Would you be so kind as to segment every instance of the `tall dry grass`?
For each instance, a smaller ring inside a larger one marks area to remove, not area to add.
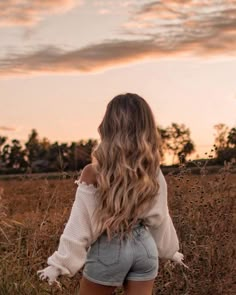
[[[183,164],[180,168],[180,174],[170,172],[165,176],[168,184],[168,199],[170,211],[180,242],[180,250],[186,256],[184,261],[190,268],[189,270],[173,262],[160,260],[159,271],[152,294],[183,295],[211,295],[228,295],[236,293],[232,286],[235,275],[235,218],[236,174],[232,173],[233,162],[227,164],[216,174],[208,175],[207,166],[201,167],[199,175],[193,175],[190,169]],[[62,173],[62,179],[56,180],[22,178],[18,180],[0,180],[0,187],[0,274],[0,295],[73,294],[78,294],[80,273],[79,271],[74,278],[60,277],[60,285],[49,286],[46,282],[39,281],[36,271],[46,266],[46,259],[57,249],[60,235],[68,218],[75,194],[76,186],[73,175],[70,179],[64,178]],[[120,287],[115,294],[123,294]]]

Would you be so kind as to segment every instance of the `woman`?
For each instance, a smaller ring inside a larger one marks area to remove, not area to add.
[[[100,295],[111,294],[117,286],[124,286],[125,294],[132,295],[152,295],[153,284],[158,272],[158,257],[173,260],[187,267],[183,262],[183,254],[179,252],[179,242],[176,231],[169,213],[167,197],[167,185],[160,167],[160,156],[159,151],[161,140],[151,108],[143,98],[136,94],[127,93],[116,96],[108,103],[104,117],[98,129],[101,141],[92,152],[92,163],[84,168],[79,179],[75,199],[70,216],[60,240],[58,249],[47,261],[49,266],[42,270],[38,271],[41,279],[47,279],[50,284],[55,281],[59,275],[67,275],[71,277],[83,267],[83,275],[81,281],[79,295]]]

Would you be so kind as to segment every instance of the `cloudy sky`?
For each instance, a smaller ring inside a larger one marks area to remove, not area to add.
[[[197,148],[197,153],[201,155],[209,151],[214,142],[214,124],[224,123],[231,128],[236,124],[236,0],[166,0],[162,1],[128,0],[121,1],[111,0],[5,0],[0,3],[0,135],[6,135],[9,139],[16,138],[25,141],[32,128],[37,128],[40,137],[48,137],[51,141],[68,142],[80,139],[98,138],[97,127],[101,120],[108,102],[117,94],[127,92],[134,92],[144,97],[152,108],[158,124],[164,128],[173,122],[185,124],[191,131],[192,138]]]

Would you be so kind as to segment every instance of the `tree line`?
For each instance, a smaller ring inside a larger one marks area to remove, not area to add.
[[[67,171],[78,171],[91,162],[91,154],[92,150],[98,143],[97,139],[79,140],[70,144],[66,143],[60,143],[56,142],[52,143],[46,138],[40,139],[36,129],[32,129],[27,141],[23,146],[19,140],[14,139],[7,143],[7,136],[0,136],[0,174],[21,173]],[[160,148],[161,159],[165,162],[165,157],[167,153],[172,155],[172,163],[185,163],[187,157],[196,151],[195,144],[191,138],[190,130],[183,124],[172,123],[168,128],[157,127],[161,136],[162,142]],[[214,145],[215,156],[211,160],[212,164],[224,164],[224,160],[229,161],[236,158],[236,127],[231,128],[221,123],[214,126],[216,131]]]

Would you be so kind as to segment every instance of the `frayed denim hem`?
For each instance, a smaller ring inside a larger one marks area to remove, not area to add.
[[[96,283],[107,286],[116,286],[118,287],[123,286],[123,282],[105,282],[94,279],[89,276],[85,273],[83,271],[83,276],[89,280],[95,283]]]

